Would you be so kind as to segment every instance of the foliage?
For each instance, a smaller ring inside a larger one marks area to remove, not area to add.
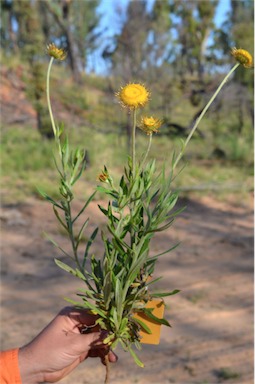
[[[166,296],[177,294],[178,290],[156,294],[150,293],[148,286],[159,279],[148,282],[149,278],[153,273],[156,261],[161,254],[150,256],[149,251],[150,240],[156,232],[165,230],[169,227],[180,210],[173,211],[178,197],[176,192],[172,192],[170,187],[173,175],[172,168],[167,172],[163,169],[156,173],[154,160],[146,163],[148,150],[141,161],[137,165],[135,159],[135,120],[132,147],[132,159],[129,159],[117,187],[115,187],[106,167],[98,179],[107,183],[107,187],[98,186],[97,190],[110,198],[107,208],[99,206],[100,211],[107,217],[107,231],[102,231],[102,239],[104,246],[104,253],[102,258],[89,253],[98,232],[98,228],[94,229],[88,240],[84,251],[80,257],[80,247],[84,232],[90,218],[82,219],[87,207],[95,195],[96,191],[92,193],[79,212],[74,217],[72,205],[74,197],[73,187],[80,178],[85,168],[85,151],[80,149],[71,150],[62,125],[56,125],[52,111],[49,90],[49,79],[51,67],[55,56],[49,51],[51,57],[47,75],[47,97],[49,110],[58,156],[54,161],[60,178],[59,187],[60,199],[56,200],[41,190],[42,196],[52,204],[55,216],[68,235],[72,246],[72,251],[71,255],[53,241],[64,254],[72,258],[76,264],[74,268],[56,259],[56,264],[61,268],[82,280],[88,286],[78,294],[82,299],[82,303],[71,300],[67,300],[75,305],[89,310],[98,317],[95,323],[108,332],[108,336],[103,342],[114,348],[120,342],[123,348],[129,351],[138,365],[143,366],[131,347],[133,343],[140,349],[140,339],[139,330],[150,331],[142,321],[135,318],[134,314],[138,311],[142,312],[155,322],[170,326],[166,319],[157,318],[152,314],[152,309],[145,307],[148,301],[155,297],[162,298]],[[136,109],[143,106],[148,100],[148,92],[142,85],[130,84],[125,89],[125,103],[134,110],[134,119],[136,115]],[[82,223],[77,233],[75,225],[80,217]],[[175,247],[171,247],[162,254],[167,253]],[[152,133],[151,131],[148,151],[150,147]],[[139,103],[142,95],[143,104]]]
[[[156,0],[150,7],[146,1],[130,1],[126,8],[118,4],[118,28],[112,33],[107,29],[102,32],[101,25],[102,15],[98,11],[99,1],[22,0],[3,0],[1,4],[1,32],[3,52],[8,58],[19,55],[26,61],[29,53],[31,59],[38,62],[31,72],[32,76],[27,79],[29,84],[28,95],[38,115],[38,127],[45,136],[50,135],[49,123],[45,114],[44,101],[42,97],[37,101],[36,98],[43,89],[43,73],[41,59],[43,47],[51,41],[59,43],[68,50],[67,64],[71,70],[75,79],[81,84],[81,73],[86,71],[88,59],[93,60],[93,55],[98,55],[100,50],[103,51],[103,59],[108,63],[109,75],[115,76],[109,80],[109,98],[114,87],[138,78],[142,81],[150,81],[150,88],[156,96],[153,101],[155,107],[164,111],[164,116],[170,125],[179,126],[177,117],[179,105],[186,104],[181,113],[186,111],[188,101],[193,110],[188,120],[184,117],[183,129],[188,131],[193,121],[207,102],[207,95],[212,94],[218,81],[216,75],[217,69],[222,73],[222,64],[230,65],[231,61],[229,53],[231,46],[238,46],[251,50],[253,46],[253,4],[252,0],[240,1],[231,1],[228,15],[217,30],[214,23],[217,8],[220,3],[216,1]],[[250,118],[253,127],[253,73],[240,68],[235,74],[235,84],[236,90],[232,93],[236,98],[219,96],[218,109],[225,106],[239,117],[240,133],[242,133],[246,118]],[[218,124],[222,123],[223,113],[218,113]],[[125,122],[126,134],[130,134],[129,124]]]
[[[90,219],[82,217],[97,191],[92,193],[78,213],[73,214],[74,186],[84,172],[86,163],[84,150],[77,148],[71,151],[68,139],[64,132],[64,125],[56,125],[50,99],[50,72],[55,57],[62,61],[62,51],[51,45],[47,52],[51,57],[47,74],[47,100],[58,156],[55,160],[55,165],[59,175],[59,187],[60,199],[56,199],[41,191],[42,196],[52,204],[55,216],[68,235],[72,246],[72,254],[63,249],[61,245],[53,242],[63,253],[74,261],[74,267],[56,259],[56,265],[85,282],[86,288],[80,290],[81,302],[68,299],[72,304],[88,310],[97,316],[96,324],[109,333],[103,343],[114,349],[119,342],[123,349],[129,351],[139,366],[144,366],[132,348],[133,343],[140,350],[140,331],[151,332],[147,325],[135,317],[136,312],[140,312],[158,324],[170,325],[166,319],[156,317],[147,305],[153,297],[162,298],[179,293],[177,289],[170,292],[152,293],[149,286],[159,279],[151,280],[158,258],[174,249],[176,245],[157,255],[150,256],[150,242],[155,233],[168,229],[182,209],[176,210],[175,207],[179,194],[172,190],[172,183],[177,166],[184,154],[188,144],[202,118],[230,76],[243,62],[243,58],[248,56],[248,51],[238,50],[237,63],[227,74],[196,120],[186,140],[182,143],[178,154],[173,152],[169,165],[158,168],[154,159],[148,160],[153,133],[158,130],[162,122],[153,116],[143,116],[139,127],[137,123],[137,112],[148,103],[150,94],[145,86],[137,83],[129,83],[116,94],[120,102],[132,114],[132,126],[130,152],[131,152],[117,186],[106,165],[98,178],[105,186],[97,186],[97,190],[109,198],[106,208],[99,204],[99,208],[107,220],[107,227],[101,234],[104,250],[102,257],[92,254],[90,249],[98,233],[98,227],[92,232],[80,257],[80,247],[84,231]],[[136,132],[137,126],[148,134],[148,146],[146,152],[137,161],[136,144]],[[75,225],[79,218],[83,221],[77,233]]]

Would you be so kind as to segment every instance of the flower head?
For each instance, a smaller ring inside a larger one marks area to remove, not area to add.
[[[131,109],[136,108],[142,107],[148,102],[150,94],[148,90],[143,85],[136,83],[130,83],[123,87],[121,87],[121,89],[116,95],[119,99],[122,105]]]
[[[246,68],[251,68],[253,64],[253,59],[251,54],[246,50],[242,49],[232,48],[231,52],[232,56],[234,56],[235,59]]]
[[[106,167],[103,168],[105,169],[101,172],[102,173],[98,175],[98,180],[101,182],[110,183],[111,185],[112,180]]]
[[[55,58],[55,59],[63,61],[66,57],[67,56],[67,52],[65,50],[61,48],[57,48],[54,43],[50,43],[47,47],[47,51],[48,55]]]
[[[153,133],[158,132],[159,129],[162,124],[162,120],[155,118],[151,116],[152,117],[142,117],[141,122],[139,126],[139,128],[145,132],[146,134],[150,135]]]

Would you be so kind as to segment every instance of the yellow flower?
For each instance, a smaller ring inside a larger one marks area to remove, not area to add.
[[[151,116],[152,117],[142,117],[141,122],[139,126],[139,128],[149,135],[150,135],[155,132],[158,132],[159,129],[162,124],[162,120],[155,118]]]
[[[232,48],[231,53],[240,64],[241,64],[246,68],[251,68],[253,64],[253,59],[250,53],[246,50],[242,49]]]
[[[129,108],[135,108],[142,107],[148,102],[150,94],[149,92],[143,85],[135,83],[131,83],[121,88],[121,89],[116,95],[119,99],[122,105]]]
[[[63,49],[61,48],[57,48],[54,43],[52,43],[47,46],[47,51],[48,55],[55,58],[55,59],[63,61],[66,57],[67,56],[67,52]]]

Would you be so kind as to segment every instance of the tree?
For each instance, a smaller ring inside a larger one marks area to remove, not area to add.
[[[17,40],[20,49],[21,57],[28,62],[30,69],[27,81],[27,94],[37,114],[37,126],[40,132],[44,136],[49,137],[53,136],[48,117],[48,112],[44,102],[45,88],[45,79],[44,68],[41,60],[39,60],[42,53],[42,47],[44,46],[44,42],[39,20],[39,15],[37,7],[38,3],[35,3],[28,0],[19,1],[15,0],[13,2],[13,7],[19,27],[17,32],[18,36]]]
[[[112,69],[113,74],[122,78],[126,83],[132,79],[142,79],[143,77],[147,51],[147,40],[150,23],[150,17],[146,10],[146,2],[142,0],[140,1],[131,1],[128,5],[125,20],[119,35],[115,36],[114,49],[111,51],[105,52],[104,55],[111,59]]]
[[[254,4],[252,0],[238,1],[231,0],[231,36],[234,42],[234,46],[239,47],[244,47],[249,50],[254,57],[254,52],[252,52],[254,45]],[[239,85],[238,100],[239,131],[241,134],[244,124],[244,118],[245,110],[247,111],[251,118],[253,128],[254,122],[253,93],[254,84],[252,71],[248,71],[241,67],[240,70],[235,73],[235,78]]]
[[[206,60],[206,50],[209,37],[214,28],[214,24],[213,20],[218,0],[191,0],[187,1],[183,0],[171,0],[171,12],[177,35],[176,39],[179,46],[179,53],[176,58],[176,64],[178,64],[179,72],[182,81],[185,81],[186,75],[197,77],[200,83],[204,81],[204,76]]]
[[[149,28],[148,36],[147,51],[146,55],[147,59],[147,73],[152,81],[152,82],[157,81],[164,70],[164,64],[168,62],[173,58],[175,50],[171,31],[172,23],[170,16],[170,6],[168,0],[156,0],[154,4],[150,15],[151,21]]]
[[[1,10],[1,25],[0,29],[2,46],[4,49],[6,53],[11,54],[12,52],[17,53],[18,48],[17,45],[17,39],[16,34],[14,30],[14,25],[13,20],[14,22],[15,16],[13,2],[14,1],[8,0],[4,0],[0,2]]]
[[[49,0],[40,0],[39,3],[43,18],[42,28],[46,39],[52,41],[60,40],[63,46],[65,46],[68,52],[68,58],[71,70],[75,81],[79,82],[81,77],[81,73],[85,71],[87,55],[88,51],[95,49],[95,41],[97,37],[96,29],[98,26],[99,18],[96,14],[96,9],[98,5],[98,0],[88,1],[62,0],[57,0],[53,1]]]
[[[231,0],[231,7],[226,19],[220,29],[215,33],[215,47],[220,53],[220,61],[222,61],[229,64],[229,54],[232,47],[241,47],[248,50],[253,56],[254,38],[254,21],[253,17],[254,13],[254,3],[250,0]],[[253,97],[253,70],[248,71],[241,66],[235,73],[235,93],[236,97],[233,101],[232,109],[236,111],[238,122],[238,130],[240,134],[243,129],[245,120],[244,115],[248,112],[253,128],[254,122]]]
[[[29,44],[29,50],[39,37],[41,46],[40,50],[51,42],[61,45],[68,50],[68,57],[67,61],[73,74],[75,81],[79,81],[81,73],[85,71],[87,60],[87,55],[95,49],[97,40],[99,33],[97,29],[100,19],[96,12],[99,0],[80,1],[76,0],[3,0],[1,3],[1,30],[2,43],[5,53],[17,53],[19,48],[23,58],[23,49],[27,50],[26,45]],[[36,22],[32,30],[29,26],[36,18]],[[29,27],[31,31],[31,37],[28,32]],[[30,40],[34,42],[32,45]],[[31,12],[34,12],[32,17]],[[28,22],[29,13],[30,17]]]

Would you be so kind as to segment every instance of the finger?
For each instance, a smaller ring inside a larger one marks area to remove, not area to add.
[[[104,330],[100,332],[94,332],[87,334],[77,334],[73,340],[75,340],[76,349],[78,353],[88,352],[93,349],[104,349],[107,347],[106,346],[103,342],[105,338],[106,334]]]
[[[117,356],[111,351],[100,350],[102,351],[101,356],[99,356],[101,359],[101,361],[103,365],[107,365],[107,360],[112,363],[117,361]]]
[[[107,348],[103,349],[93,349],[89,351],[88,356],[93,358],[98,357],[100,358],[103,364],[105,364],[105,356],[108,355],[108,358],[111,363],[113,363],[117,362],[118,358],[116,354],[112,351]]]
[[[89,334],[83,336],[90,336],[91,343],[90,344],[90,348],[93,349],[98,349],[100,348],[107,349],[107,345],[103,343],[105,342],[104,341],[109,334],[106,330],[102,330],[99,332],[93,332]]]
[[[80,324],[84,324],[90,326],[96,323],[97,316],[92,314],[87,310],[83,309],[78,309],[74,307],[65,307],[59,312],[59,316],[64,316],[68,318],[74,323],[78,325]]]
[[[108,354],[109,361],[112,363],[114,363],[118,361],[118,357],[114,352],[110,350]]]

